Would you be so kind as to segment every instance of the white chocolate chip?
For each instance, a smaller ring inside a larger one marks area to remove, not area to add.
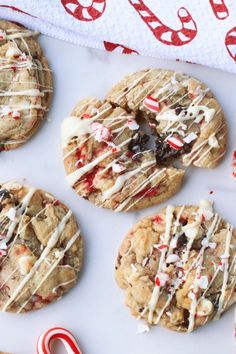
[[[208,140],[208,145],[213,148],[215,148],[219,147],[219,145],[218,141],[215,136],[211,136]]]
[[[5,56],[9,58],[13,58],[22,54],[20,50],[14,45],[10,45],[5,54]]]
[[[166,263],[174,263],[180,260],[179,256],[175,254],[172,254],[168,255],[166,259]]]
[[[18,261],[19,269],[21,274],[24,275],[28,274],[31,269],[33,266],[35,262],[35,258],[31,256],[21,256]]]
[[[211,314],[213,312],[214,308],[214,307],[211,301],[207,299],[203,298],[204,299],[201,299],[197,307],[197,315],[201,317],[207,316]]]

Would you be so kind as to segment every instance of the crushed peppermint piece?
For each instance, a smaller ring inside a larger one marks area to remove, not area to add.
[[[4,250],[0,250],[0,257],[6,256],[7,254],[8,253]]]
[[[168,255],[166,259],[166,263],[174,263],[180,260],[179,256],[175,254],[172,254]]]
[[[207,289],[209,281],[208,282],[208,277],[206,276],[199,276],[201,277],[197,279],[197,284],[199,287],[199,288],[203,289]]]
[[[119,163],[114,163],[112,166],[112,168],[113,172],[118,173],[119,173],[125,170],[126,168],[125,166]]]
[[[162,224],[163,220],[162,216],[158,214],[154,216],[153,217],[152,219],[155,223]]]
[[[183,140],[184,142],[188,144],[193,141],[197,139],[198,136],[193,132],[189,133]]]
[[[86,113],[85,113],[81,116],[85,119],[89,119],[91,117],[90,114]]]
[[[127,125],[130,130],[135,130],[139,129],[139,126],[135,120],[136,119],[128,119]]]
[[[11,108],[9,106],[5,105],[6,106],[3,106],[1,110],[1,114],[4,116],[10,115],[12,112]]]
[[[180,137],[172,136],[168,136],[165,140],[166,143],[175,150],[179,150],[184,146],[184,142]]]
[[[14,119],[16,120],[20,119],[20,113],[16,110],[14,109],[12,113],[13,120]]]
[[[155,282],[157,286],[165,286],[166,282],[167,283],[169,279],[169,275],[166,273],[161,272],[159,273],[158,274],[155,279]]]
[[[203,221],[207,220],[207,221],[211,219],[214,214],[213,211],[213,203],[209,201],[205,200],[201,200],[200,203],[198,214],[203,216],[206,219],[201,221]]]
[[[95,140],[99,142],[106,141],[110,140],[111,136],[111,130],[104,125],[100,123],[96,122],[94,122],[91,124],[91,128],[94,133],[94,136]]]
[[[144,100],[143,103],[144,107],[148,109],[150,111],[154,113],[158,112],[160,110],[160,106],[159,101],[155,98],[151,96],[147,96]]]

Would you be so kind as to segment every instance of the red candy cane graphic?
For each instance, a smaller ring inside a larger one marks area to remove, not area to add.
[[[179,9],[177,14],[183,27],[179,30],[174,30],[161,22],[161,20],[146,6],[142,0],[128,0],[130,3],[138,13],[144,22],[153,33],[157,40],[167,45],[180,46],[184,45],[190,42],[194,39],[197,34],[197,27],[195,22],[190,14],[186,8],[182,7]]]
[[[124,54],[138,54],[138,52],[127,47],[120,44],[118,44],[110,42],[104,41],[104,46],[106,50],[111,52],[115,51],[116,52],[120,52]]]
[[[227,32],[225,39],[225,43],[227,50],[229,54],[233,59],[236,63],[236,26]]]
[[[105,10],[106,6],[106,0],[87,0],[87,5],[83,5],[81,0],[61,0],[61,2],[65,9],[69,14],[73,16],[77,19],[81,21],[93,21],[101,17]]]
[[[63,328],[59,327],[54,327],[56,328],[48,328],[50,329],[44,331],[40,336],[38,340],[37,347],[37,353],[40,354],[51,354],[52,352],[50,348],[50,346],[53,340],[61,340],[63,343],[65,347],[68,354],[82,354],[82,353],[75,339],[71,333],[67,330]]]
[[[226,19],[229,15],[229,12],[227,6],[225,4],[224,0],[209,0],[210,4],[212,8],[213,12],[217,19],[222,20]]]

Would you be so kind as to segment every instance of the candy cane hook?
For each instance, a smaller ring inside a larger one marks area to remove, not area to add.
[[[71,333],[67,330],[63,328],[59,327],[53,327],[55,328],[50,328],[44,331],[40,336],[37,343],[37,354],[51,354],[50,345],[53,340],[61,340],[63,343],[66,349],[68,354],[82,354],[82,353],[75,339]]]
[[[227,50],[229,54],[233,59],[236,63],[236,26],[235,26],[227,33],[225,39],[225,43]]]
[[[224,0],[209,0],[210,4],[212,8],[213,12],[217,19],[222,20],[226,19],[229,15],[229,12],[227,6],[225,4]]]
[[[67,12],[78,20],[83,21],[93,21],[101,17],[105,10],[106,6],[106,0],[94,0],[90,1],[90,4],[86,6],[81,4],[79,0],[61,0],[61,2]]]
[[[179,9],[177,14],[182,26],[181,30],[175,30],[169,27],[162,22],[145,4],[142,0],[128,0],[144,22],[152,32],[158,41],[162,42],[163,44],[177,46],[181,46],[186,44],[190,42],[194,39],[197,34],[197,28],[196,24],[191,15],[186,8],[182,7]]]

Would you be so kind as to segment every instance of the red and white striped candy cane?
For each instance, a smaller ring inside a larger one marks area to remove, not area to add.
[[[227,50],[229,54],[233,59],[236,63],[236,26],[235,26],[227,33],[225,39],[225,43]]]
[[[82,354],[82,353],[75,339],[71,333],[67,330],[63,328],[59,327],[53,327],[55,328],[50,328],[44,331],[40,336],[37,343],[37,354],[50,354],[52,353],[50,347],[51,342],[54,340],[61,340],[63,343],[66,349],[68,354]]]
[[[106,0],[88,0],[88,5],[86,6],[82,4],[81,4],[80,0],[61,0],[61,2],[67,12],[71,15],[77,19],[81,21],[93,21],[101,17],[105,10],[106,6]]]
[[[142,0],[128,0],[133,7],[138,13],[141,18],[148,27],[153,33],[157,40],[167,45],[180,46],[184,45],[190,42],[194,39],[197,34],[197,28],[196,24],[191,15],[186,8],[182,7],[179,9],[177,14],[181,22],[182,28],[178,30],[174,30],[166,25],[148,8]]]
[[[210,4],[212,8],[213,12],[217,19],[222,20],[226,19],[229,15],[229,12],[227,6],[225,4],[224,0],[209,0]]]
[[[138,52],[123,45],[110,42],[104,41],[104,46],[107,51],[112,52],[114,51],[117,52],[125,54],[138,54]]]

